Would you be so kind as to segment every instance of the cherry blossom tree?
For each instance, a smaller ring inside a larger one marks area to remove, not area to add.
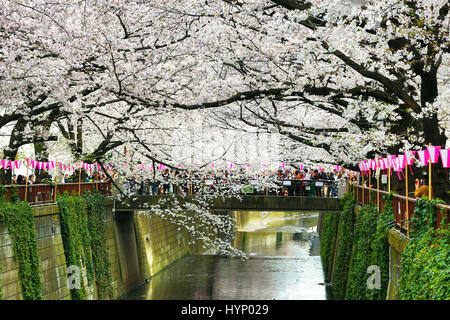
[[[430,143],[443,146],[447,144],[448,116],[448,2],[443,0],[409,1],[382,0],[378,1],[311,0],[187,1],[81,1],[9,0],[2,3],[0,14],[2,32],[0,53],[1,109],[0,130],[10,138],[4,149],[4,157],[13,157],[22,143],[57,144],[65,145],[75,159],[100,159],[113,150],[119,153],[123,145],[142,161],[159,161],[174,167],[180,162],[172,151],[179,147],[184,124],[196,114],[202,114],[214,134],[226,129],[245,131],[251,128],[284,136],[282,145],[289,150],[302,150],[301,155],[284,155],[289,162],[322,160],[354,167],[358,161],[376,154],[393,153]]]

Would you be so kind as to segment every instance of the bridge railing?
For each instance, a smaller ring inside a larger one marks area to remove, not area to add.
[[[5,188],[6,192],[5,194],[7,199],[11,199],[13,194],[13,190],[15,187],[20,201],[24,201],[26,195],[27,201],[31,204],[42,204],[54,202],[55,196],[55,190],[57,194],[62,194],[67,191],[69,195],[75,194],[93,193],[96,189],[100,193],[106,196],[111,196],[111,182],[100,182],[96,183],[94,182],[84,183],[66,183],[54,185],[55,184],[31,184],[27,186],[23,185],[6,185]]]
[[[270,191],[266,190],[266,193],[270,194],[270,192],[283,195],[304,196],[318,197],[337,196],[337,190],[339,185],[339,181],[318,179],[316,180],[294,179],[282,179],[278,180],[277,179],[278,189]]]
[[[82,194],[86,192],[91,193],[97,189],[102,195],[111,196],[111,181],[107,182],[89,182],[75,183],[49,184],[30,184],[26,187],[25,185],[6,185],[6,198],[11,199],[14,187],[17,191],[18,197],[20,201],[26,200],[31,204],[42,204],[54,202],[55,197],[55,193],[60,194],[66,192],[69,194]],[[318,197],[337,196],[339,182],[330,180],[313,180],[282,179],[273,181],[276,187],[271,188],[258,188],[258,185],[253,185],[248,181],[236,181],[237,185],[241,188],[240,191],[245,194],[254,194],[284,196],[303,196]],[[227,184],[219,179],[214,180],[191,180],[184,183],[184,193],[196,194],[196,188],[200,185],[209,186],[213,189],[218,189]],[[150,193],[148,187],[146,192],[139,193],[136,188],[129,194],[144,195],[165,194],[162,187],[166,182],[160,182],[156,193]],[[174,193],[178,194],[182,193],[182,188],[174,188]],[[245,186],[252,186],[256,187],[249,192],[249,189],[245,190]]]
[[[197,194],[200,189],[209,188],[212,190],[223,190],[231,187],[236,191],[245,194],[252,195],[302,196],[320,197],[333,196],[337,196],[339,181],[330,180],[278,179],[273,180],[265,179],[254,179],[242,180],[224,179],[217,178],[213,179],[206,179],[202,180],[196,179],[189,179],[181,181],[171,181],[147,182],[143,185],[139,182],[125,183],[123,188],[127,194],[142,195],[158,195],[166,193],[185,194]],[[169,185],[172,185],[173,192],[169,192]],[[271,183],[271,188],[266,186]]]
[[[394,213],[395,224],[395,228],[404,233],[408,233],[411,230],[409,221],[414,215],[415,204],[418,199],[413,197],[407,197],[393,193],[392,198],[392,205]],[[382,212],[383,208],[385,205],[383,196],[389,194],[388,192],[354,184],[351,188],[353,193],[353,195],[357,202],[362,205],[373,205],[378,206],[378,212]],[[437,204],[435,209],[436,223],[436,228],[440,228],[444,217],[446,217],[445,221],[448,223],[450,215],[450,205]]]

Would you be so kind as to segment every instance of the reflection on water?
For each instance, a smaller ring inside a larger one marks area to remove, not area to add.
[[[250,258],[246,260],[215,255],[200,255],[186,256],[156,275],[146,284],[138,288],[122,299],[173,300],[217,299],[232,300],[252,299],[257,300],[288,299],[326,299],[324,286],[319,284],[324,282],[321,261],[318,255],[319,251],[318,239],[315,228],[319,214],[287,212],[232,212],[238,223],[238,227],[233,243],[234,247],[248,253]]]

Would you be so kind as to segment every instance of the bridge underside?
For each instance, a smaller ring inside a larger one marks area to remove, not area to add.
[[[279,211],[343,211],[339,199],[333,198],[302,197],[298,196],[275,196],[253,195],[242,195],[242,200],[236,197],[218,198],[214,199],[211,210],[226,210]],[[167,196],[136,196],[131,198],[131,202],[124,200],[115,204],[116,210],[121,211],[150,210],[152,205],[160,205],[161,209],[169,207],[173,204],[173,197]],[[181,204],[195,200],[193,196],[174,196],[179,204]]]

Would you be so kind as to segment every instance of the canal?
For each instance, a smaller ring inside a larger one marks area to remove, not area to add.
[[[250,211],[232,212],[236,219],[238,227],[233,240],[233,247],[248,253],[248,259],[218,255],[210,250],[201,255],[192,255],[184,257],[152,277],[149,281],[121,298],[127,300],[247,300],[326,300],[322,265],[319,254],[319,239],[316,229],[319,213]]]

